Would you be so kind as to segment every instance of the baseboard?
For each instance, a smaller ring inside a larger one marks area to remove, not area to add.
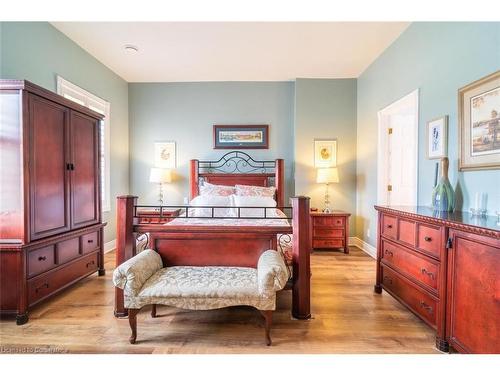
[[[369,255],[376,260],[376,256],[377,252],[375,247],[357,237],[349,237],[349,245],[357,247]]]
[[[113,240],[108,242],[104,244],[104,253],[107,253],[115,249],[116,247],[116,239]]]

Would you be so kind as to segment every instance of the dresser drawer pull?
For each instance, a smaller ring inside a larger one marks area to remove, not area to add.
[[[45,261],[47,259],[46,256],[39,256],[38,259],[38,261]]]
[[[37,293],[41,290],[45,288],[49,288],[49,285],[46,281],[45,283],[35,289],[36,294]]]
[[[432,238],[428,236],[425,236],[424,239],[426,242],[431,242],[432,240]]]
[[[383,280],[386,281],[390,282],[388,283],[392,285],[393,281],[390,277],[386,276],[384,276]]]
[[[388,224],[387,227],[388,229],[392,229],[393,227],[393,225],[392,224]]]
[[[392,251],[386,249],[385,252],[386,255],[390,255],[392,258],[393,256],[394,255]]]
[[[434,280],[434,273],[428,271],[424,268],[421,268],[421,272],[422,274],[427,275],[433,280]]]
[[[86,242],[91,243],[95,242],[94,241],[93,239],[90,239]]]
[[[420,306],[426,310],[430,313],[434,312],[433,311],[433,308],[427,304],[423,301],[420,301]]]
[[[86,268],[88,268],[96,263],[95,262],[93,259],[92,261],[87,263],[86,266]]]

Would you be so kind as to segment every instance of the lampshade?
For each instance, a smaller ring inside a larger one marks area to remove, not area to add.
[[[150,182],[155,183],[170,183],[172,179],[171,169],[157,168],[151,168],[150,175]]]
[[[318,168],[317,171],[317,180],[316,178],[317,183],[338,183],[339,181],[338,172],[337,168]]]

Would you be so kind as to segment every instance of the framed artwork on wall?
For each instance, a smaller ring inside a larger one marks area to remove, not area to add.
[[[325,168],[336,167],[337,163],[337,139],[314,139],[314,166],[317,168]]]
[[[500,70],[492,74],[470,84],[460,89],[458,93],[459,121],[459,170],[463,171],[472,170],[500,169]]]
[[[442,116],[442,117],[434,119],[428,122],[427,123],[427,159],[439,159],[447,156],[448,130],[448,116]]]
[[[176,168],[176,146],[175,142],[154,142],[154,150],[155,160],[154,158],[155,167],[158,168],[172,169]]]
[[[214,149],[269,149],[269,125],[213,125]]]

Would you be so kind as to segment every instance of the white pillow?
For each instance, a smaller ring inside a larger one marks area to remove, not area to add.
[[[213,217],[220,217],[235,216],[230,207],[234,206],[233,197],[232,195],[228,196],[208,195],[200,195],[191,200],[190,205],[194,207],[207,206],[208,207],[199,208],[189,209],[189,217],[212,217],[212,208],[207,208],[210,207],[216,206],[223,207],[229,207],[227,208],[214,208]]]
[[[267,207],[272,208],[276,207],[277,203],[272,197],[260,196],[242,196],[234,195],[233,198],[235,207]],[[276,213],[276,209],[256,208],[241,208],[240,211],[240,217],[277,217]],[[235,209],[237,215],[237,209]]]
[[[207,182],[203,182],[203,183],[199,188],[200,195],[221,196],[229,196],[233,194],[235,194],[236,190],[234,186],[220,185],[211,184]]]

